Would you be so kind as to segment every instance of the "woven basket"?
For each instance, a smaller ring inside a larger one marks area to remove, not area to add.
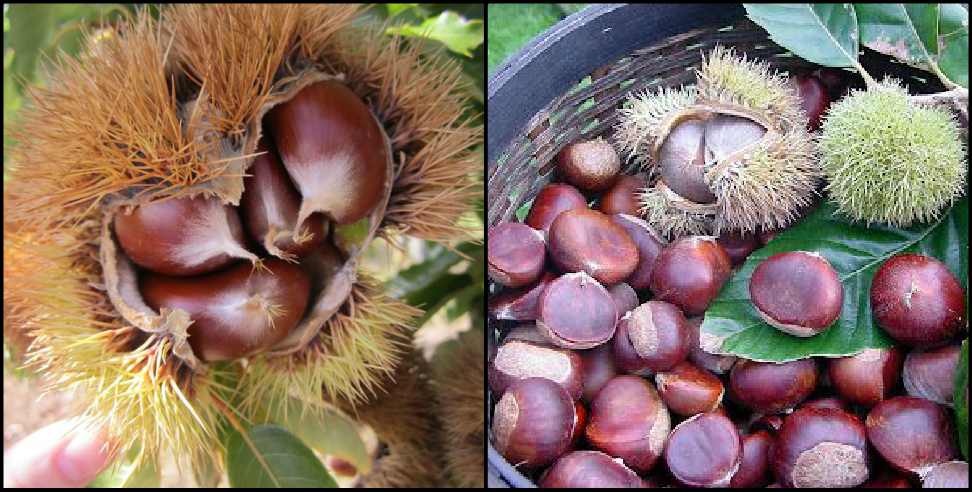
[[[489,81],[487,171],[488,225],[517,220],[516,211],[530,203],[541,188],[555,179],[553,158],[565,146],[575,140],[603,137],[614,143],[612,131],[626,97],[649,88],[695,84],[695,69],[701,65],[702,56],[718,45],[733,47],[737,53],[768,62],[776,70],[792,73],[818,68],[771,42],[763,29],[748,20],[742,7],[721,5],[603,5],[585,9],[548,30],[497,71]],[[942,90],[936,81],[921,77],[922,73],[875,53],[865,53],[864,65],[872,75],[893,74],[919,92]],[[532,487],[537,474],[524,474],[507,463],[489,444],[488,458],[493,486]],[[513,324],[489,319],[490,355],[499,339]],[[634,174],[636,164],[623,162],[623,173]],[[851,87],[863,87],[863,82],[856,74],[851,79]],[[488,291],[494,295],[500,287],[491,283]],[[618,44],[631,46],[627,51],[617,52]],[[596,56],[599,50],[604,54],[600,59],[589,57],[592,51]],[[535,105],[535,113],[525,114],[531,105]]]

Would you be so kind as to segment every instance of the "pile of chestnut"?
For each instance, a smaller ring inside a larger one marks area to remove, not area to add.
[[[549,184],[538,192],[524,223],[500,223],[488,231],[488,274],[502,289],[492,295],[487,308],[503,334],[490,353],[489,383],[494,403],[491,425],[491,442],[507,461],[542,487],[924,487],[968,487],[968,466],[959,456],[950,410],[961,337],[965,334],[965,293],[952,272],[940,261],[923,255],[901,254],[888,259],[876,272],[870,294],[874,321],[894,339],[896,345],[838,358],[808,358],[780,363],[755,361],[707,353],[700,348],[700,327],[705,311],[737,266],[773,237],[773,233],[679,238],[668,243],[638,216],[637,194],[646,177],[620,175],[620,160],[608,141],[596,140],[570,144],[557,157],[558,172],[565,182]],[[840,318],[844,295],[840,277],[827,260],[815,252],[792,251],[773,255],[754,268],[749,287],[754,310],[771,325],[794,336],[809,337],[828,329]]]

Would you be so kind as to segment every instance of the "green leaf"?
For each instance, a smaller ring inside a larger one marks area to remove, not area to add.
[[[442,308],[445,306],[465,288],[472,284],[472,278],[468,275],[447,274],[439,277],[424,289],[414,293],[406,300],[409,304],[424,309],[424,315],[416,321],[415,326],[420,327]]]
[[[302,402],[293,398],[288,398],[287,404],[278,406],[281,410],[275,415],[271,416],[271,420],[279,423],[320,454],[337,456],[353,464],[360,473],[365,474],[371,470],[372,462],[365,444],[353,421],[335,409],[327,409],[322,412],[304,411]]]
[[[952,81],[968,89],[968,52],[969,46],[968,11],[960,6],[952,4],[942,4],[939,28],[939,41],[944,46],[940,49],[939,68]]]
[[[962,343],[961,353],[955,376],[955,386],[953,400],[956,413],[956,421],[960,447],[963,456],[968,461],[969,451],[969,443],[968,428],[969,424],[968,403],[968,377],[969,368],[968,355],[969,345],[967,338]]]
[[[427,19],[419,25],[409,24],[396,25],[388,28],[387,32],[405,36],[427,38],[441,42],[451,51],[472,58],[472,51],[484,42],[484,32],[482,20],[467,19],[451,11],[445,11],[435,17]]]
[[[243,488],[336,488],[337,484],[314,453],[294,436],[279,426],[262,425],[251,428],[248,433],[248,440],[236,432],[231,434],[226,445],[227,452],[226,459],[230,487]]]
[[[416,3],[414,4],[401,3],[403,4],[386,4],[387,11],[389,17],[393,17],[401,13],[417,7],[420,5]]]
[[[830,67],[855,67],[859,52],[857,18],[853,7],[849,4],[744,4],[749,18],[766,30],[774,42],[808,61]]]
[[[702,329],[704,346],[711,351],[734,354],[749,359],[768,361],[783,361],[815,356],[840,356],[853,354],[865,348],[890,346],[893,342],[872,320],[869,296],[871,280],[876,269],[888,258],[898,253],[915,252],[939,258],[956,274],[968,271],[968,198],[956,203],[938,222],[904,229],[876,226],[868,228],[836,215],[834,206],[828,204],[822,205],[799,224],[779,234],[765,247],[754,252],[728,282],[706,312]],[[751,304],[748,291],[749,279],[756,265],[773,254],[793,250],[815,251],[825,257],[840,275],[844,290],[844,300],[840,319],[825,332],[810,338],[802,338],[786,335],[762,321]],[[967,276],[959,275],[960,280],[967,291]]]
[[[87,487],[92,488],[159,488],[161,481],[161,473],[157,463],[151,462],[140,458],[141,449],[136,444],[125,455],[103,471]]]
[[[866,47],[896,58],[909,65],[926,68],[935,63],[939,48],[938,43],[939,13],[938,4],[855,4],[861,36],[860,41]]]
[[[487,58],[489,72],[491,73],[510,56],[521,48],[534,37],[546,30],[561,19],[562,13],[554,4],[487,4],[487,22],[490,28]]]

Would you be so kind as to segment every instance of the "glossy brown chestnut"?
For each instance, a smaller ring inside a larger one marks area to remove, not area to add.
[[[500,284],[512,288],[522,287],[537,281],[543,273],[546,254],[546,248],[543,236],[540,232],[524,224],[509,222],[496,225],[490,228],[487,241],[487,270],[491,279]]]
[[[797,91],[801,101],[801,105],[808,118],[807,130],[814,131],[819,128],[822,115],[825,113],[830,104],[831,99],[824,86],[819,79],[811,75],[797,75],[790,80]]]
[[[573,351],[544,346],[523,340],[510,340],[499,346],[495,356],[490,365],[488,377],[491,390],[501,396],[515,381],[537,377],[548,379],[562,386],[575,401],[580,398],[583,386],[583,367],[581,357]]]
[[[906,253],[897,255],[884,262],[874,275],[870,293],[871,308],[876,322],[896,341],[911,346],[923,346],[943,343],[952,338],[965,323],[965,294],[958,280],[945,264],[934,258],[922,255]]]
[[[734,365],[730,375],[729,384],[730,396],[737,402],[755,412],[766,414],[781,412],[795,407],[809,396],[816,386],[818,375],[817,363],[811,357],[783,363],[761,362],[741,359]]]
[[[657,389],[663,401],[672,413],[686,417],[715,410],[722,402],[724,391],[723,385],[719,378],[687,361],[682,361],[667,371],[656,373],[655,380]]]
[[[565,181],[583,190],[594,192],[606,190],[614,184],[618,177],[620,170],[620,159],[618,154],[610,143],[602,139],[571,143],[560,151],[556,157],[558,169]]]
[[[600,212],[588,209],[574,209],[561,213],[554,221],[550,228],[548,236],[548,250],[555,265],[563,272],[585,272],[607,286],[626,280],[637,269],[639,259],[637,246],[626,231]]]
[[[553,274],[546,271],[536,283],[516,289],[506,289],[490,297],[487,306],[488,313],[495,319],[517,321],[535,321],[539,315],[539,297],[551,281],[558,278]]]
[[[723,247],[730,259],[731,263],[735,266],[741,265],[752,252],[762,246],[758,236],[751,234],[744,235],[737,233],[727,233],[720,236],[716,241]]]
[[[575,414],[569,448],[572,449],[577,449],[580,445],[584,435],[588,419],[588,411],[582,402],[576,400],[575,405]]]
[[[140,276],[140,290],[147,305],[158,312],[163,308],[184,310],[193,322],[188,329],[188,341],[196,355],[205,361],[233,360],[266,350],[287,336],[303,317],[310,293],[310,277],[294,264],[277,259],[266,259],[263,268],[255,269],[249,264],[243,263],[215,273],[190,278],[166,276],[148,273]]]
[[[328,230],[328,223],[321,214],[312,214],[301,227],[297,228],[297,219],[301,201],[301,197],[277,156],[276,152],[265,138],[261,138],[256,151],[264,153],[255,158],[244,179],[244,190],[241,198],[240,207],[244,225],[250,237],[272,255],[284,259],[294,259],[306,256],[322,245],[327,238]]]
[[[164,200],[141,205],[130,211],[121,210],[114,216],[114,230],[120,246],[128,258],[138,265],[155,273],[177,276],[187,276],[213,272],[228,265],[238,259],[245,259],[255,262],[258,257],[246,250],[244,233],[239,216],[235,208],[222,204],[214,198],[194,197],[183,197]]]
[[[574,403],[564,388],[545,378],[528,378],[514,382],[495,405],[492,423],[493,442],[498,452],[512,464],[530,469],[542,467],[553,462],[565,452],[569,446],[576,415]]]
[[[943,405],[952,405],[955,385],[955,376],[958,366],[961,348],[960,343],[926,350],[917,349],[908,354],[905,360],[902,378],[906,390],[909,395],[927,399]]]
[[[537,328],[535,323],[524,323],[516,326],[507,332],[502,339],[504,343],[514,340],[518,340],[530,342],[539,345],[550,347],[556,347],[553,343],[542,334]]]
[[[618,324],[626,324],[628,337],[635,351],[648,369],[655,372],[668,370],[686,359],[692,347],[692,328],[677,307],[670,303],[659,301],[648,301],[626,315]]]
[[[753,306],[764,321],[782,331],[795,336],[806,337],[815,335],[827,329],[839,318],[843,302],[843,288],[839,277],[828,261],[816,252],[792,251],[773,255],[762,262],[754,269],[750,279],[749,290]]]
[[[953,441],[951,418],[944,407],[928,400],[907,396],[899,396],[882,401],[873,407],[866,417],[867,438],[884,459],[893,466],[903,471],[916,473],[922,477],[935,465],[957,458],[957,450]]]
[[[539,305],[538,329],[555,344],[562,347],[576,349],[592,348],[608,341],[614,334],[618,317],[616,304],[608,291],[599,282],[583,272],[565,274],[550,283],[540,296]]]
[[[606,215],[623,214],[634,216],[640,215],[640,203],[637,195],[647,187],[647,175],[643,173],[633,175],[626,175],[620,176],[614,185],[601,196],[599,206],[599,210]]]
[[[808,400],[804,402],[800,405],[800,408],[828,408],[840,410],[847,412],[851,412],[852,410],[848,404],[848,403],[841,399],[836,397],[822,397]]]
[[[645,473],[652,468],[664,449],[671,427],[670,416],[668,412],[651,383],[637,376],[622,375],[614,378],[603,386],[591,404],[590,419],[586,432],[587,441],[595,448],[620,459],[629,467],[639,473]]]
[[[563,456],[548,469],[537,483],[543,488],[644,488],[645,484],[639,476],[619,460],[597,451],[573,451]]]
[[[608,290],[615,302],[619,316],[623,316],[629,311],[636,308],[640,303],[638,295],[630,285],[626,283],[618,283],[608,289]]]
[[[303,199],[298,214],[297,223],[301,226],[312,213],[321,213],[340,225],[353,223],[369,215],[385,198],[391,159],[389,142],[384,130],[360,97],[338,80],[326,80],[310,84],[299,91],[292,99],[275,107],[267,114],[265,122],[283,164]]]
[[[680,482],[691,487],[727,487],[742,462],[743,452],[742,441],[736,427],[724,414],[717,412],[697,414],[677,425],[671,433],[665,452],[666,463],[671,474]]]
[[[694,236],[680,239],[671,243],[658,255],[651,275],[650,288],[656,299],[672,303],[681,308],[686,316],[698,316],[703,314],[731,274],[731,263],[728,256],[713,238]]]
[[[636,268],[625,281],[635,289],[648,289],[650,286],[651,274],[656,260],[667,242],[646,222],[640,218],[624,214],[610,215],[610,220],[625,230],[634,242],[638,251],[638,263]]]
[[[628,327],[627,323],[619,322],[615,334],[610,343],[615,365],[618,371],[622,373],[645,375],[650,375],[651,371],[649,370],[647,361],[641,358],[634,348],[628,336]],[[624,316],[631,316],[629,313]]]
[[[578,352],[582,358],[583,376],[583,387],[582,400],[589,403],[593,401],[597,394],[604,385],[618,374],[614,361],[612,352],[612,348],[610,344],[604,344],[595,348],[581,351]]]
[[[688,119],[677,124],[661,144],[658,150],[657,162],[661,178],[667,187],[678,195],[696,203],[714,203],[716,199],[704,178],[703,172],[705,164],[706,142],[704,135],[706,127],[706,123],[698,119]]]
[[[844,399],[849,402],[869,407],[888,397],[897,384],[901,373],[903,355],[900,350],[895,347],[887,348],[870,348],[851,356],[832,359],[829,363],[828,372],[831,384],[836,392]]]
[[[729,486],[733,488],[749,488],[762,487],[770,483],[770,463],[775,439],[768,431],[759,430],[742,437],[743,457],[738,469],[731,479]]]
[[[870,472],[867,451],[867,440],[864,426],[856,416],[844,411],[830,408],[802,408],[785,417],[774,447],[773,464],[775,475],[784,487],[837,487],[853,487],[861,484],[867,479]]]
[[[922,481],[922,488],[953,488],[968,489],[969,485],[969,474],[968,463],[964,461],[951,461],[934,466],[925,476]]]
[[[702,335],[700,329],[704,319],[703,317],[699,316],[688,319],[689,323],[692,328],[692,348],[689,354],[688,359],[700,368],[717,375],[721,375],[727,373],[735,363],[737,359],[735,356],[727,355],[713,354],[705,351],[700,344],[700,340]]]
[[[560,213],[569,210],[587,208],[587,202],[583,195],[574,187],[567,184],[553,183],[542,188],[534,199],[531,209],[524,222],[535,229],[543,231],[545,235],[549,232],[550,226]]]

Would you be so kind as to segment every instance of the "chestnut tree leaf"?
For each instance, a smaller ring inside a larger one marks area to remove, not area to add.
[[[941,4],[939,30],[940,56],[938,61],[940,70],[954,82],[968,89],[968,54],[969,44],[968,11],[960,5],[950,4]]]
[[[955,386],[953,398],[955,408],[957,429],[958,433],[960,446],[963,457],[968,460],[969,437],[968,436],[969,417],[968,410],[968,356],[969,344],[967,338],[963,341],[960,356],[955,377]]]
[[[849,4],[744,4],[748,17],[767,31],[772,41],[808,61],[821,65],[832,67],[852,67],[857,63],[859,48],[858,22],[854,8]]]
[[[307,446],[280,426],[262,425],[250,428],[246,437],[237,432],[231,434],[226,445],[226,464],[230,487],[237,488],[241,487],[254,488],[334,488],[338,485],[321,462]]]
[[[894,342],[873,320],[870,305],[870,287],[873,274],[884,261],[898,253],[911,252],[932,256],[944,262],[957,277],[967,293],[968,249],[968,198],[962,198],[936,222],[904,228],[875,225],[868,227],[837,214],[834,206],[828,203],[820,206],[800,223],[780,233],[765,247],[755,251],[733,275],[707,310],[702,328],[702,346],[710,352],[734,354],[749,359],[765,361],[786,361],[815,356],[842,356],[854,354],[866,348],[888,347]],[[838,273],[844,287],[844,299],[840,318],[829,329],[813,337],[801,338],[785,334],[764,322],[752,306],[748,289],[750,276],[757,265],[773,254],[798,250],[818,252],[828,260]]]
[[[321,412],[304,410],[304,402],[289,396],[284,404],[274,406],[275,411],[270,417],[271,421],[278,422],[321,455],[333,455],[352,463],[361,474],[369,473],[372,467],[372,461],[365,444],[354,422],[340,411],[333,407],[325,409]]]
[[[406,36],[427,38],[441,42],[451,51],[467,57],[472,57],[472,51],[484,43],[484,29],[482,21],[478,19],[467,19],[454,12],[446,11],[434,17],[426,19],[419,24],[401,24],[387,28],[387,32]]]

